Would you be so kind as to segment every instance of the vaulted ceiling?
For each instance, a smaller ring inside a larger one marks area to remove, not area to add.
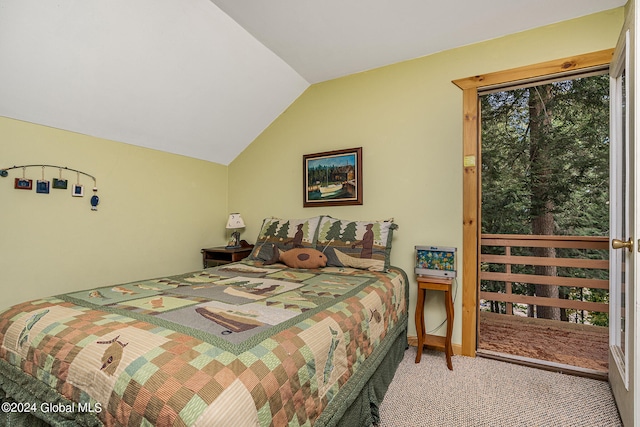
[[[25,121],[224,164],[228,164],[262,132],[280,113],[289,106],[310,84],[585,15],[622,6],[626,0],[466,0],[444,2],[439,0],[111,0],[107,2],[95,0],[0,0],[0,115]]]

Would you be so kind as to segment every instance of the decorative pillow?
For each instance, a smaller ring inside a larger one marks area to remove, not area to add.
[[[297,219],[266,218],[263,223],[254,248],[248,259],[267,261],[273,257],[273,244],[281,251],[284,251],[295,248],[315,248],[316,244],[317,232],[318,225],[320,221],[320,216],[311,218]]]
[[[296,248],[283,252],[278,249],[277,246],[272,246],[273,254],[273,258],[269,261],[265,261],[265,265],[273,264],[280,261],[289,267],[300,269],[314,269],[327,266],[327,257],[321,252],[315,249],[309,248]]]
[[[392,219],[384,221],[354,221],[335,219],[324,215],[320,221],[316,248],[325,254],[328,260],[327,266],[349,267],[374,271],[386,271],[390,264],[390,256],[393,230],[397,228]]]

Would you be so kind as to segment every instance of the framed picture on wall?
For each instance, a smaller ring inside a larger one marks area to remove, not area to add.
[[[53,178],[53,183],[52,187],[55,189],[67,189],[68,184],[68,180],[64,179],[61,179]]]
[[[326,206],[355,205],[363,205],[362,180],[362,147],[303,155],[303,207]]]
[[[36,192],[39,193],[48,194],[50,191],[50,181],[44,180],[37,180],[36,185]]]
[[[32,190],[33,185],[33,181],[30,179],[19,178],[15,178],[14,185],[14,189]]]
[[[83,197],[84,194],[83,185],[75,184],[72,187],[72,196],[77,197]]]

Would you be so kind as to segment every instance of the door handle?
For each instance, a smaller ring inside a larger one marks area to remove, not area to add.
[[[627,248],[629,252],[632,252],[633,248],[633,243],[632,239],[627,240],[629,241],[624,241],[617,239],[612,239],[612,248],[614,249],[618,249]]]

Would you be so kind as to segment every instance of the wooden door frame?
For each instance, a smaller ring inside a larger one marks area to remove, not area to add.
[[[478,288],[481,223],[480,150],[480,117],[478,91],[493,86],[533,79],[606,65],[612,61],[614,48],[507,70],[455,80],[452,82],[463,91],[463,233],[462,266],[463,283],[462,296],[462,340],[461,349],[462,355],[475,357],[477,341]]]

